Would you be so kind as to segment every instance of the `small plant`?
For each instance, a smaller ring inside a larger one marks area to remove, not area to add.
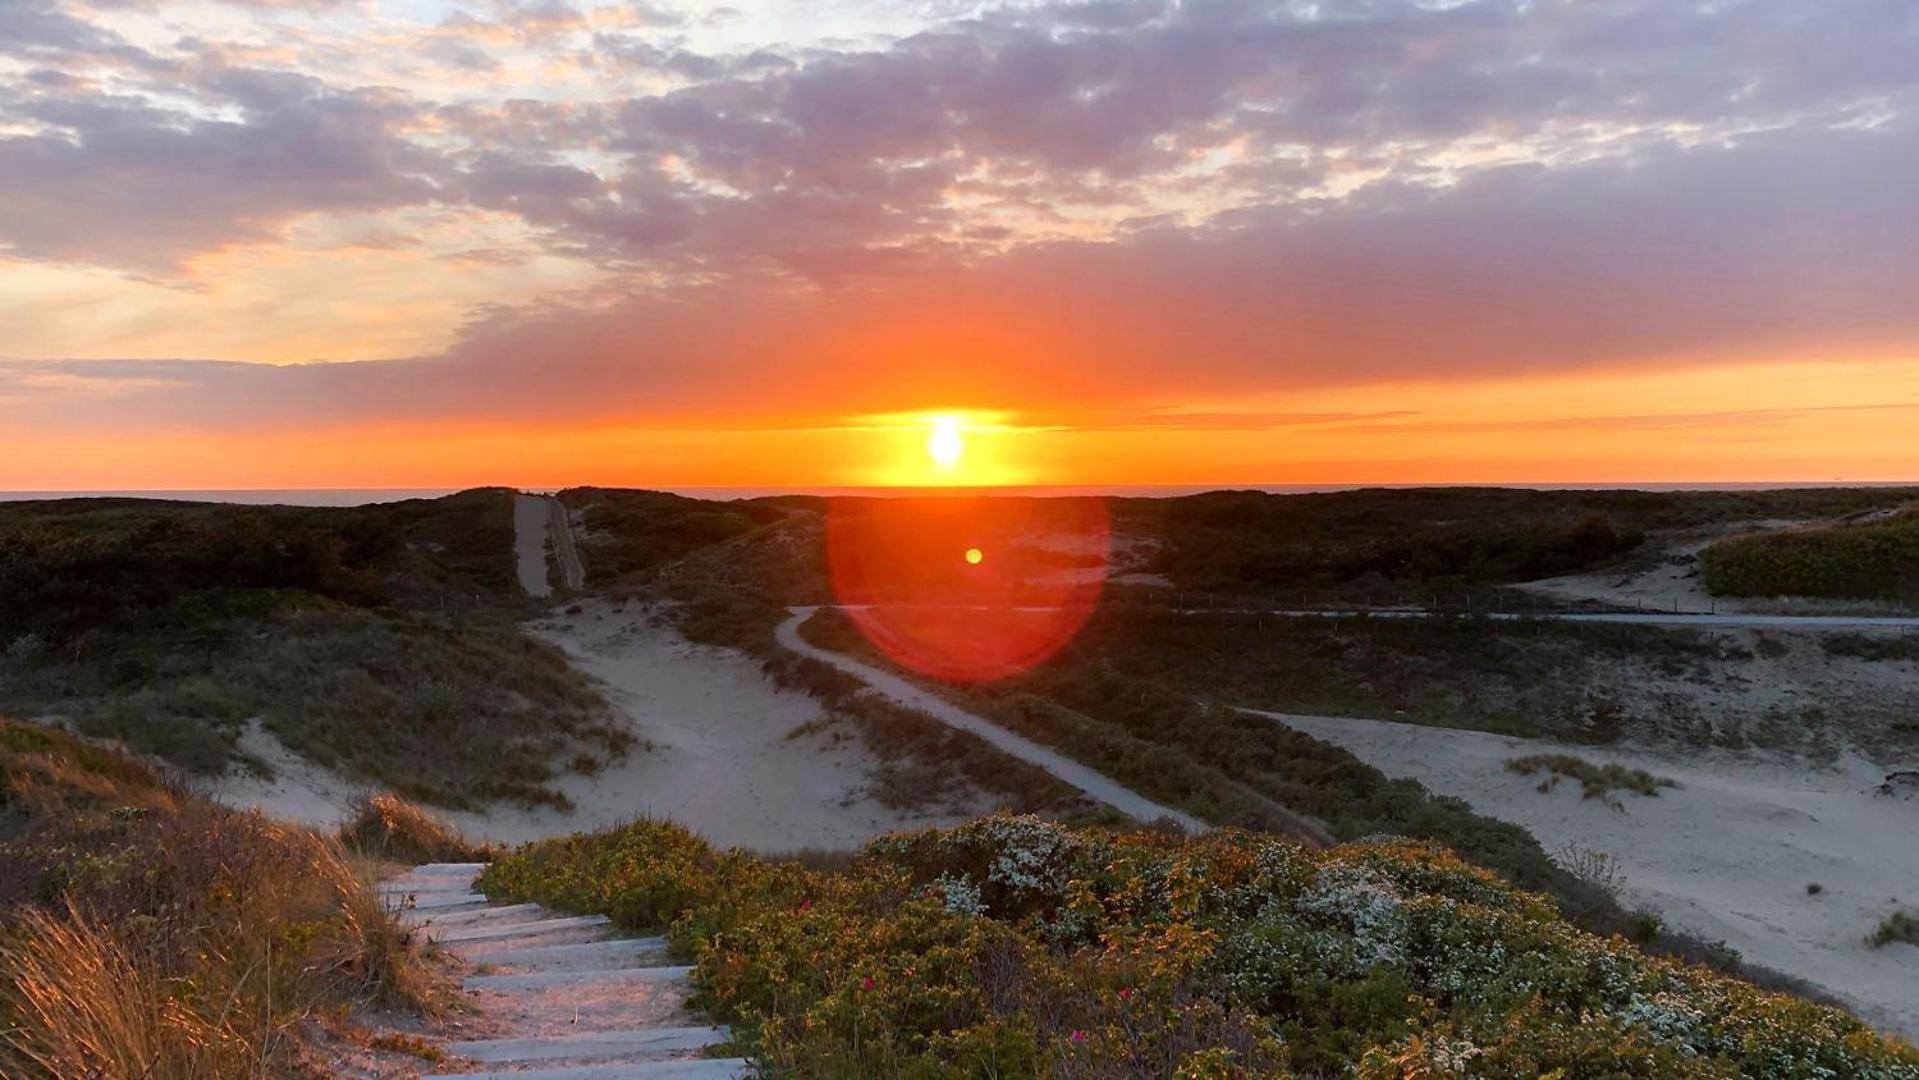
[[[1825,890],[1823,885],[1818,882],[1809,882],[1806,887],[1806,894],[1810,896],[1814,896],[1822,894]]]
[[[1555,852],[1553,858],[1568,873],[1582,881],[1614,894],[1623,888],[1626,880],[1622,865],[1617,856],[1570,842]]]
[[[1896,911],[1884,919],[1868,940],[1872,947],[1878,948],[1898,942],[1919,946],[1919,917],[1903,911]]]
[[[1509,771],[1523,775],[1532,775],[1543,770],[1551,775],[1540,786],[1541,792],[1550,791],[1562,776],[1580,780],[1584,799],[1605,798],[1615,789],[1622,789],[1649,797],[1658,796],[1659,789],[1677,787],[1676,782],[1635,768],[1630,768],[1613,763],[1599,766],[1572,755],[1548,754],[1526,756],[1510,760],[1506,767]]]

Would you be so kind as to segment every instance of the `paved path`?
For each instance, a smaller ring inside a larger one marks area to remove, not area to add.
[[[1686,627],[1805,630],[1872,629],[1919,629],[1919,616],[1798,615],[1677,613],[1663,612],[1557,612],[1551,613],[1483,612],[1471,617],[1503,621],[1533,620]],[[1437,613],[1421,610],[1179,609],[1179,614],[1226,614],[1259,615],[1284,618],[1324,618],[1424,619],[1465,617],[1460,613]]]
[[[796,653],[827,663],[865,682],[873,691],[895,703],[926,714],[954,728],[972,733],[1013,757],[1036,766],[1094,800],[1105,804],[1143,823],[1163,818],[1174,820],[1190,832],[1206,832],[1211,826],[1194,816],[1154,802],[1098,772],[1033,741],[968,712],[919,687],[908,680],[841,653],[818,647],[802,639],[798,627],[818,609],[813,607],[790,608],[791,617],[776,629],[778,643]]]
[[[485,864],[426,864],[378,886],[402,921],[474,967],[463,986],[480,1026],[493,1032],[490,1038],[446,1043],[447,1061],[423,1080],[458,1077],[462,1080],[730,1080],[749,1074],[745,1059],[700,1057],[705,1048],[727,1041],[727,1029],[706,1025],[686,1012],[690,968],[667,964],[664,939],[616,937],[604,916],[560,916],[536,904],[495,905],[473,887]]]
[[[1362,618],[1408,620],[1482,618],[1504,622],[1534,620],[1687,627],[1801,630],[1887,629],[1919,629],[1919,616],[1819,615],[1796,615],[1745,613],[1683,613],[1648,611],[1604,612],[1438,612],[1408,609],[1313,609],[1213,608],[1171,608],[1173,614],[1188,615],[1224,614],[1305,619],[1353,619]],[[986,605],[913,605],[922,608],[987,611]],[[826,605],[847,611],[872,609],[872,604]],[[1028,612],[1053,611],[1055,607],[1021,606],[1012,610]]]
[[[524,590],[534,597],[546,597],[552,594],[548,553],[553,555],[552,563],[558,566],[562,584],[569,589],[578,590],[584,587],[585,574],[566,507],[557,498],[521,493],[515,497],[515,547],[518,576]]]
[[[516,494],[514,507],[515,549],[518,577],[524,591],[534,597],[546,597],[551,595],[546,554],[549,515],[548,500],[540,495]]]

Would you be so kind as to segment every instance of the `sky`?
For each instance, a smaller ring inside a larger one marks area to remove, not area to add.
[[[1632,483],[1919,480],[1919,3],[1890,0],[664,0],[0,0],[0,490],[626,485]]]

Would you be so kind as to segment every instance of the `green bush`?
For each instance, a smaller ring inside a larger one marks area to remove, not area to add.
[[[1706,586],[1716,595],[1758,597],[1795,596],[1846,599],[1880,599],[1919,600],[1919,508],[1877,521],[1752,534],[1721,541],[1707,549],[1704,560]]]
[[[823,873],[711,849],[683,830],[660,822],[526,846],[499,860],[481,882],[490,894],[606,913],[635,928],[670,926],[675,946],[696,960],[696,1002],[733,1025],[736,1037],[769,1071],[798,1077],[954,1076],[1162,1077],[1324,1075],[1618,1076],[1919,1077],[1919,1053],[1841,1014],[1575,929],[1547,902],[1429,845],[1382,841],[1318,851],[1275,837],[1227,830],[1188,840],[1151,832],[1116,835],[1001,815],[958,827],[879,838],[845,872]]]

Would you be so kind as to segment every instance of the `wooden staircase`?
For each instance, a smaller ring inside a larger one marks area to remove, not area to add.
[[[473,886],[486,864],[437,863],[420,866],[378,886],[403,923],[475,967],[463,988],[495,1037],[445,1044],[446,1054],[469,1068],[430,1074],[422,1079],[513,1080],[729,1080],[750,1074],[746,1059],[702,1057],[703,1050],[728,1041],[728,1030],[699,1022],[686,1011],[690,968],[668,964],[664,938],[618,936],[605,916],[563,916],[535,904],[494,904]]]

